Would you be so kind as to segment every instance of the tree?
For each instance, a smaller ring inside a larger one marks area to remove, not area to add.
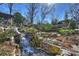
[[[28,6],[28,11],[26,17],[27,15],[27,18],[31,20],[31,24],[33,24],[35,16],[36,16],[37,12],[37,4],[33,3],[32,3],[28,5],[29,7]]]
[[[53,15],[52,12],[54,10],[53,5],[49,6],[46,4],[41,4],[41,23],[42,23],[48,14]]]
[[[23,24],[24,18],[21,14],[22,13],[17,12],[15,13],[14,14],[14,24],[16,24],[16,26],[21,26],[19,25]]]
[[[69,12],[65,11],[65,20],[67,20],[69,16],[68,17],[68,13]]]
[[[43,22],[48,12],[47,11],[48,7],[46,5],[42,4],[41,7],[42,5],[41,10],[41,24]]]
[[[10,16],[12,14],[13,4],[14,3],[8,3],[8,5]]]
[[[69,28],[74,29],[76,28],[76,22],[74,20],[70,20],[70,24]]]
[[[9,13],[11,15],[12,15],[13,7],[13,3],[8,3]],[[12,24],[13,26],[13,21],[12,16],[9,20],[11,26]]]
[[[50,12],[51,20],[51,21],[53,25],[57,25],[58,21],[57,17],[55,16],[55,12],[56,8],[55,10],[55,4],[54,4],[51,9],[52,9],[51,14]]]
[[[76,27],[79,23],[79,6],[78,8],[79,4],[72,4],[69,10],[70,11],[70,15],[73,20],[75,20],[76,23]]]
[[[70,23],[70,19],[68,19],[69,15],[68,17],[68,11],[65,11],[64,23],[67,27],[68,29],[70,26],[71,21]]]
[[[54,25],[57,25],[58,23],[58,19],[56,18],[55,17],[52,21],[53,26]]]

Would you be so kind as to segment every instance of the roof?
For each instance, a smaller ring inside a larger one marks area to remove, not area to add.
[[[6,13],[0,12],[0,17],[2,17],[6,19],[13,17],[14,16]]]

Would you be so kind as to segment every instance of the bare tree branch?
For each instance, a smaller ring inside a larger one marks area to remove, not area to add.
[[[36,17],[37,11],[37,5],[38,4],[32,3],[28,5],[29,7],[28,8],[27,17],[31,20],[31,24],[33,24],[34,20],[35,15]]]
[[[9,10],[10,16],[12,13],[12,11],[13,3],[8,3]]]
[[[53,18],[53,16],[54,12],[53,14],[54,8],[54,6],[53,5],[49,6],[46,4],[41,4],[41,23],[42,23],[48,14],[52,16]]]

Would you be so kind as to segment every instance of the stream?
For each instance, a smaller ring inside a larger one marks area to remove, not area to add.
[[[38,49],[31,46],[29,42],[30,42],[31,38],[31,37],[27,32],[26,34],[22,33],[19,32],[17,27],[16,26],[15,30],[19,35],[20,33],[20,38],[21,36],[20,40],[20,44],[21,48],[20,47],[21,55],[22,56],[46,56],[48,54],[46,52],[41,49]]]

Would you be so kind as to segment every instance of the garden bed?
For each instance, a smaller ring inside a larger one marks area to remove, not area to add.
[[[10,46],[11,45],[6,45],[6,43],[2,43],[4,44],[0,44],[0,56],[13,56],[14,47]],[[8,43],[8,42],[7,41],[7,43]]]

